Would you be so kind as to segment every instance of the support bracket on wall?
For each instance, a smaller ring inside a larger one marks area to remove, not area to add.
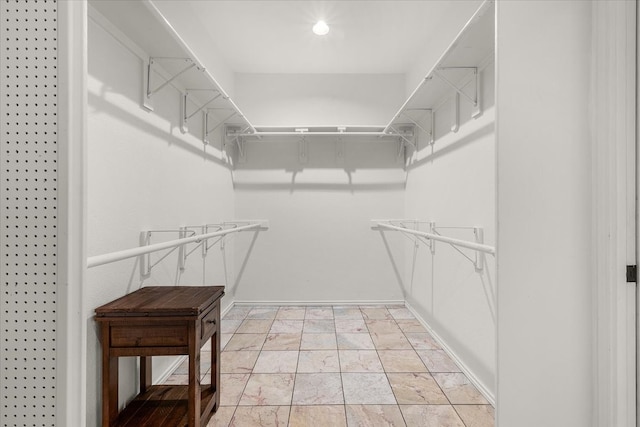
[[[459,129],[460,123],[460,96],[457,91],[454,95],[452,107],[452,120],[453,122],[451,126],[451,132],[457,133]]]
[[[471,116],[476,119],[481,114],[480,101],[479,72],[477,67],[438,67],[433,74],[450,87],[455,90],[456,94],[461,96],[473,106],[473,110]],[[467,70],[471,71],[472,95],[467,94],[463,89],[465,85],[461,86],[453,82],[443,74],[452,70]]]
[[[343,138],[342,140],[342,135],[338,135],[336,139],[336,161],[339,162],[343,162],[345,157],[345,144]],[[346,129],[342,127],[339,127],[338,130],[340,132],[344,132]]]
[[[297,128],[294,132],[300,132],[301,136],[298,146],[299,162],[302,164],[306,164],[308,161],[308,141],[305,134],[309,130],[305,128]]]
[[[230,114],[223,119],[219,121],[211,128],[209,128],[209,121],[210,111],[215,109],[206,109],[203,114],[203,143],[208,145],[209,141],[209,135],[217,129],[227,121],[237,114],[237,113],[234,109],[231,114]],[[223,110],[232,110],[227,108],[226,108]]]
[[[186,89],[182,95],[181,110],[181,114],[180,129],[183,134],[188,132],[188,119],[189,119],[204,109],[210,104],[217,99],[223,95],[216,89]],[[196,108],[196,110],[190,113],[188,112],[189,94],[196,91],[216,92],[216,94],[202,105]]]
[[[159,91],[168,85],[181,75],[193,68],[200,69],[191,58],[161,57],[150,57],[146,62],[144,71],[143,72],[143,107],[152,112],[153,110],[152,96]],[[152,77],[154,74],[158,75],[157,69],[158,63],[163,61],[182,62],[186,65],[184,68],[176,72],[162,83],[154,88],[152,88]]]
[[[426,134],[428,135],[429,140],[429,144],[433,144],[435,141],[435,126],[434,119],[435,113],[433,109],[429,108],[408,108],[400,113],[401,116],[403,116]],[[413,119],[406,111],[423,111],[429,114],[429,121],[430,125],[429,130],[425,129],[418,121]]]
[[[185,258],[186,260],[184,245],[180,245],[172,248],[166,252],[158,259],[154,261],[151,260],[151,253],[140,255],[140,271],[142,277],[148,277],[151,273],[152,268],[161,262],[177,249],[178,251],[178,267],[182,272],[185,267]],[[151,245],[151,239],[153,234],[164,233],[178,233],[178,238],[180,239],[193,236],[197,233],[194,231],[188,230],[184,227],[180,227],[179,229],[163,230],[154,230],[142,231],[140,234],[140,246],[147,246]]]

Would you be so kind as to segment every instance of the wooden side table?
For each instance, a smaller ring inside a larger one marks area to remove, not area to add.
[[[146,287],[97,308],[95,319],[100,324],[102,352],[102,427],[129,425],[178,426],[200,427],[206,425],[212,413],[218,409],[220,400],[220,332],[220,300],[224,293],[224,286],[191,287],[187,286],[172,287],[161,286],[157,287]],[[160,355],[189,355],[189,385],[152,385],[151,357]],[[118,357],[140,356],[140,393],[122,412],[118,414]],[[202,346],[211,337],[211,385],[200,387],[200,351]]]

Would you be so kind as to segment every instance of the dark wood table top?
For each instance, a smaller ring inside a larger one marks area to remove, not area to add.
[[[224,286],[148,286],[140,289],[95,309],[96,315],[96,320],[106,319],[110,317],[135,316],[169,316],[184,315],[189,316],[193,315],[198,316],[216,300],[224,295]]]

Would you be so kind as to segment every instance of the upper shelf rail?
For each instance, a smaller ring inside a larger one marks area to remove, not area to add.
[[[268,225],[267,221],[257,221],[249,224],[237,227],[225,229],[205,234],[199,234],[189,237],[182,238],[150,245],[143,246],[124,250],[105,254],[87,258],[87,268],[90,268],[150,253],[183,245],[194,242],[199,243],[208,239],[233,233],[247,230],[256,229],[261,230],[268,229]]]

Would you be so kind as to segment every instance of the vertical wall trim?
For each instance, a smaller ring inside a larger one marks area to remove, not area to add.
[[[635,283],[626,283],[625,265],[635,263],[635,170],[636,34],[635,30],[636,2],[593,2],[592,62],[591,79],[592,90],[591,115],[592,130],[593,228],[593,244],[596,261],[593,265],[593,276],[596,280],[593,292],[594,362],[593,420],[595,425],[636,427],[636,378]]]
[[[86,426],[86,414],[87,326],[83,320],[84,306],[84,291],[86,268],[86,176],[87,104],[87,0],[59,0],[59,116],[60,162],[59,191],[60,213],[59,264],[58,323],[58,363],[57,426]]]

